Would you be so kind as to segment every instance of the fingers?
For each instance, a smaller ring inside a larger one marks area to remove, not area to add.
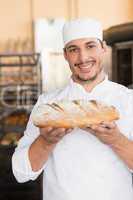
[[[92,125],[89,127],[83,130],[85,130],[89,132],[89,133],[94,135],[95,136],[102,142],[106,144],[111,145],[117,140],[118,140],[121,134],[121,133],[118,127],[115,122],[103,122],[100,124],[96,125]]]
[[[116,128],[116,124],[113,120],[113,122],[102,122],[100,125],[103,127],[107,128],[112,129]]]
[[[60,135],[65,134],[65,130],[66,132],[65,128],[54,128],[49,132],[51,136],[56,136]]]
[[[85,130],[90,133],[91,133],[96,136],[100,137],[100,135],[102,136],[106,136],[106,135],[108,136],[113,133],[117,131],[117,124],[116,126],[115,122],[103,122],[101,123],[96,125],[92,125],[86,128],[83,129]]]
[[[44,138],[47,142],[51,143],[55,143],[59,141],[63,136],[71,132],[72,130],[73,129],[58,128],[48,127],[44,127],[46,128],[41,128],[40,131],[40,133]]]
[[[40,133],[44,133],[42,132],[46,133],[50,133],[48,132],[52,131],[53,128],[51,127],[46,127],[44,128],[40,128]]]
[[[93,133],[95,132],[92,128],[88,127],[84,128],[81,128],[84,130],[88,132]]]
[[[66,129],[66,134],[70,133],[71,131],[72,133],[73,128],[68,128],[70,129]]]
[[[117,127],[115,123],[116,122],[103,122],[97,125],[94,125],[90,126],[91,129],[97,131],[101,131],[99,130],[104,131],[106,128],[106,130],[109,129],[115,129]]]

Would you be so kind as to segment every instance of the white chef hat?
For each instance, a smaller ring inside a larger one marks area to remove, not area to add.
[[[77,19],[66,22],[64,26],[63,27],[63,36],[64,46],[69,42],[76,39],[87,38],[96,38],[102,40],[103,40],[103,32],[101,23],[97,20],[90,18],[80,18],[82,19]]]

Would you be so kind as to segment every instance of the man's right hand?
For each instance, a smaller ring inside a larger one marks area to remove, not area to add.
[[[71,129],[59,128],[47,127],[45,128],[40,128],[40,135],[31,145],[29,149],[29,158],[31,165],[33,171],[39,171],[37,170],[41,169],[48,159],[49,155],[53,150],[54,149],[56,144],[67,134],[73,130]]]
[[[40,134],[48,144],[55,144],[59,142],[64,136],[72,131],[72,129],[60,128],[47,127],[43,128],[40,128]]]

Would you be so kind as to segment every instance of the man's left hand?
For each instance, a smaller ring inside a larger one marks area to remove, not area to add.
[[[109,145],[113,145],[116,142],[121,138],[121,133],[115,122],[104,122],[98,125],[93,125],[89,127],[84,129],[85,130],[94,135],[102,142]]]

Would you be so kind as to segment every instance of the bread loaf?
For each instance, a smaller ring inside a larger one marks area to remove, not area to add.
[[[104,104],[95,100],[86,101],[80,100],[76,100],[72,101],[60,101],[53,103],[42,104],[34,108],[31,115],[34,124],[38,127],[45,127],[49,126],[56,127],[61,127],[68,128],[81,127],[79,128],[88,127],[94,124],[98,124],[102,122],[107,122],[119,119],[119,114],[115,107],[107,105]]]

